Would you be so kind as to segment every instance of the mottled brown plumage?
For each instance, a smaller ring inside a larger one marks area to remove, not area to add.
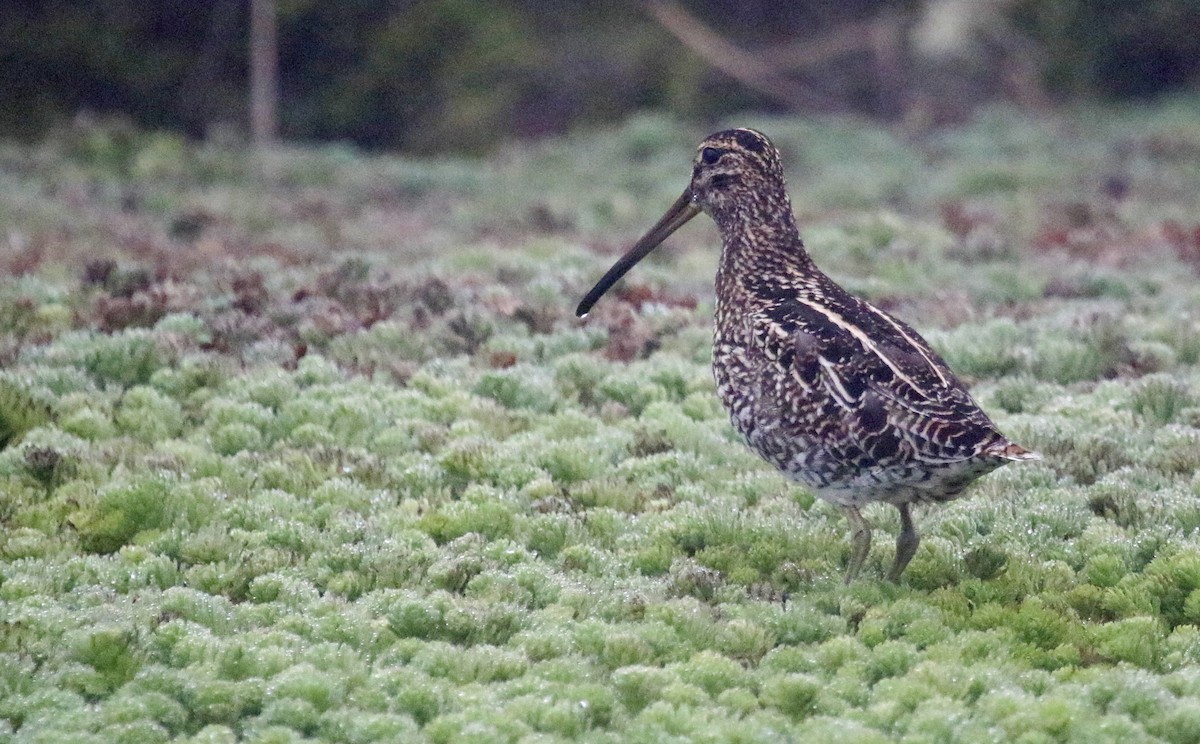
[[[869,552],[871,533],[858,508],[869,502],[884,501],[899,508],[902,525],[890,578],[898,579],[920,543],[910,515],[911,504],[955,499],[971,481],[1009,461],[1035,459],[1039,456],[1009,441],[1000,433],[936,352],[909,326],[845,291],[817,268],[806,251],[795,224],[778,152],[763,134],[746,128],[713,133],[698,147],[690,186],[670,210],[596,285],[576,311],[584,316],[601,295],[638,261],[699,211],[707,212],[718,225],[723,244],[717,276],[713,367],[719,395],[751,448],[790,477],[813,488],[820,497],[843,508],[854,528],[846,581],[854,579]]]

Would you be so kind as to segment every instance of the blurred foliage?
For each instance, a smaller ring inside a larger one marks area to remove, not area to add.
[[[1136,3],[1113,2],[1109,0],[1016,0],[1011,11],[1016,25],[1038,45],[1043,56],[1042,69],[1047,84],[1054,90],[1077,95],[1099,95],[1117,98],[1145,98],[1196,79],[1200,64],[1200,4],[1191,0],[1154,0]]]
[[[717,71],[667,32],[634,0],[544,3],[522,0],[477,3],[466,0],[345,0],[278,0],[282,131],[285,138],[349,140],[364,146],[420,150],[483,149],[505,139],[562,132],[576,125],[614,121],[636,110],[656,107],[690,119],[715,119],[745,109],[776,110],[781,106]],[[1007,0],[993,4],[930,0],[779,4],[760,0],[731,5],[713,0],[693,0],[685,9],[721,36],[747,49],[774,48],[783,59],[792,43],[828,43],[847,23],[894,14],[905,34],[901,61],[874,61],[864,41],[858,54],[837,53],[788,74],[810,92],[805,107],[893,115],[937,99],[953,108],[1018,94],[998,71],[1013,63],[1027,68],[1048,93],[1069,96],[1147,96],[1194,81],[1200,65],[1200,6],[1191,0],[1155,0],[1137,5],[1100,0]],[[150,3],[127,0],[20,0],[0,8],[0,78],[6,86],[0,131],[34,139],[50,125],[81,111],[127,114],[138,126],[171,128],[201,137],[216,128],[240,128],[245,118],[247,3],[232,0]],[[955,50],[954,59],[925,60],[919,39],[933,33]]]
[[[778,742],[1200,742],[1200,106],[1192,95],[1149,107],[1082,107],[1059,116],[1026,116],[1006,105],[979,112],[968,125],[911,138],[855,117],[752,118],[786,154],[798,218],[815,260],[845,285],[910,321],[964,378],[997,425],[1046,458],[987,475],[966,498],[922,511],[923,544],[899,586],[883,580],[897,512],[884,504],[868,507],[878,542],[861,580],[842,585],[848,529],[836,509],[783,478],[735,439],[710,377],[713,274],[718,239],[709,220],[695,220],[580,321],[571,312],[582,292],[680,191],[698,125],[646,114],[604,131],[509,144],[490,158],[378,155],[340,146],[280,146],[247,158],[246,148],[98,121],[75,121],[34,146],[0,143],[0,438],[0,670],[0,742]]]
[[[243,103],[244,53],[248,41],[242,3],[224,0],[202,3],[172,2],[141,3],[134,0],[94,3],[83,0],[19,0],[0,7],[0,76],[5,105],[0,108],[0,130],[23,135],[37,135],[48,125],[81,109],[125,113],[144,126],[181,128],[198,134],[214,116],[239,117]]]

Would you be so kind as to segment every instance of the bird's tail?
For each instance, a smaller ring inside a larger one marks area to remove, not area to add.
[[[1039,453],[1027,449],[1015,443],[1005,440],[1003,440],[988,448],[987,452],[992,455],[1010,461],[1031,461],[1043,459]]]

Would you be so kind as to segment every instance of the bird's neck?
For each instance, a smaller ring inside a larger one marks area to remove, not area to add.
[[[819,273],[803,245],[789,201],[784,195],[777,199],[754,202],[743,201],[725,213],[715,209],[713,215],[721,235],[723,246],[717,278],[719,296],[722,285],[726,285],[726,292],[739,293],[734,284],[744,287],[750,282],[757,282],[773,276],[796,278]]]

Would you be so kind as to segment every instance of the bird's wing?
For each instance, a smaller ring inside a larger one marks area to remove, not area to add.
[[[841,290],[835,295],[826,294],[818,300],[798,293],[763,306],[752,318],[755,340],[767,361],[804,388],[817,390],[837,402],[844,413],[846,434],[857,441],[885,433],[908,441],[911,448],[926,458],[956,460],[971,456],[1002,437],[942,359],[910,326]]]

